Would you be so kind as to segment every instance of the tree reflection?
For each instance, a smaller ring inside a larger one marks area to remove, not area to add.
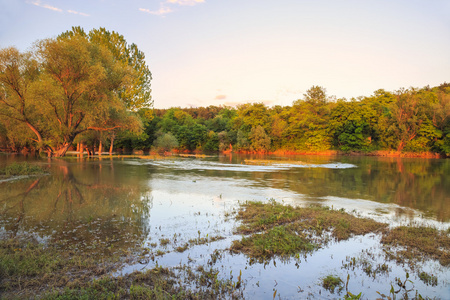
[[[5,182],[0,185],[2,191],[0,213],[1,217],[0,225],[4,230],[3,234],[9,237],[16,237],[22,235],[30,235],[48,242],[56,244],[63,248],[77,249],[102,254],[127,249],[141,243],[148,234],[148,227],[152,202],[148,196],[150,192],[147,182],[149,175],[146,170],[140,170],[140,166],[126,166],[116,165],[112,162],[88,162],[73,164],[63,161],[53,161],[51,163],[52,175],[32,179],[13,182]]]

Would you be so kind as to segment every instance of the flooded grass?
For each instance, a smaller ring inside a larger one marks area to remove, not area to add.
[[[329,275],[322,279],[322,284],[323,288],[324,288],[332,293],[334,293],[335,289],[338,289],[340,292],[343,288],[343,281],[337,276],[333,275]]]
[[[124,255],[117,255],[105,258],[101,263],[83,252],[74,252],[63,250],[37,243],[21,243],[16,240],[2,240],[0,244],[0,292],[2,299],[31,298],[38,297],[44,299],[184,299],[215,299],[222,295],[233,298],[238,288],[236,282],[221,280],[218,276],[219,272],[212,269],[206,270],[202,267],[193,270],[188,266],[182,266],[172,269],[159,266],[140,272],[134,272],[125,276],[111,276],[112,272],[124,264]],[[133,258],[129,257],[127,263],[130,263]]]
[[[391,253],[397,260],[402,261],[405,259],[411,260],[415,260],[426,257],[438,260],[444,266],[450,266],[450,235],[448,232],[440,231],[434,228],[428,227],[411,227],[401,226],[388,231],[387,233],[383,235],[381,242],[390,248],[397,247],[397,251],[393,250]]]
[[[6,179],[10,178],[14,176],[29,175],[34,175],[45,174],[46,170],[39,166],[30,164],[26,162],[19,163],[13,162],[13,163],[5,167],[0,169],[0,179]]]
[[[300,253],[306,253],[311,252],[325,245],[330,240],[330,236],[339,241],[345,240],[354,235],[360,235],[381,230],[387,227],[387,225],[368,219],[355,217],[342,210],[333,210],[327,207],[314,206],[305,208],[285,205],[273,201],[269,203],[253,202],[247,202],[241,205],[241,209],[236,216],[242,223],[236,232],[250,236],[244,237],[239,241],[234,241],[231,247],[232,251],[245,253],[252,257],[265,259],[275,255],[288,256]]]
[[[64,286],[71,282],[75,282],[86,283],[97,277],[110,272],[121,265],[121,256],[116,256],[100,260],[92,257],[88,254],[84,252],[75,252],[68,250],[58,250],[57,247],[44,245],[36,242],[27,242],[16,240],[0,240],[0,291],[5,297],[9,295],[21,296],[19,298],[27,298],[34,294]]]

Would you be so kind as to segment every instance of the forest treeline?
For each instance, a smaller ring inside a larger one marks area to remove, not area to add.
[[[150,119],[144,110],[140,112],[144,127],[143,132],[137,135],[123,132],[119,135],[117,145],[126,149],[158,149],[168,150],[214,152],[222,151],[269,152],[280,150],[295,152],[317,152],[331,150],[369,152],[379,150],[411,152],[433,152],[450,155],[450,84],[446,83],[436,87],[402,89],[392,92],[379,89],[371,96],[348,100],[327,96],[325,88],[313,86],[305,93],[303,98],[293,102],[292,106],[277,106],[269,107],[261,103],[244,104],[236,107],[214,106],[191,108],[154,109]]]
[[[54,38],[37,41],[29,51],[21,52],[13,47],[0,49],[0,149],[5,151],[36,150],[49,156],[63,156],[72,147],[79,149],[102,149],[105,145],[111,153],[116,148],[127,151],[135,150],[205,152],[221,152],[225,151],[266,153],[276,151],[297,152],[319,152],[331,150],[368,152],[380,150],[407,152],[432,152],[450,155],[450,84],[446,83],[433,87],[401,89],[392,92],[379,89],[370,96],[349,99],[337,99],[326,94],[325,88],[315,85],[290,106],[267,106],[262,103],[247,103],[236,107],[218,106],[187,108],[153,109],[153,101],[151,97],[151,73],[145,61],[145,55],[133,44],[129,45],[121,34],[101,28],[86,33],[81,27],[74,27]]]

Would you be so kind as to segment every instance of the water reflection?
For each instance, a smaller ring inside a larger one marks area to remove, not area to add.
[[[31,236],[42,241],[58,244],[62,247],[85,250],[89,250],[95,253],[105,253],[128,248],[143,241],[147,234],[150,215],[151,201],[148,195],[150,191],[146,180],[151,176],[145,167],[130,167],[112,162],[94,162],[86,161],[74,163],[54,160],[47,164],[51,171],[52,175],[31,178],[24,180],[0,183],[0,188],[2,192],[0,197],[1,233],[4,237]],[[147,175],[144,177],[137,175],[143,172]]]
[[[306,199],[317,203],[328,202],[330,196],[345,199],[368,200],[386,204],[396,204],[400,206],[420,211],[422,215],[447,223],[450,219],[450,160],[439,160],[372,157],[338,157],[292,156],[288,157],[258,156],[254,157],[233,155],[203,160],[189,159],[189,160],[166,162],[152,161],[148,163],[159,167],[158,172],[167,175],[167,179],[193,178],[198,177],[215,181],[227,181],[232,180],[240,182],[255,193],[262,189],[273,189],[294,192],[301,203]],[[275,162],[281,159],[285,160],[283,165],[264,166],[244,165],[247,159],[271,159]],[[298,161],[305,162],[304,166],[298,167]],[[292,160],[292,164],[286,164],[287,159]],[[314,167],[304,167],[311,163]],[[249,200],[244,197],[239,200]]]

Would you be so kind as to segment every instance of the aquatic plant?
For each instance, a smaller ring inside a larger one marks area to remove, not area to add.
[[[322,287],[324,287],[324,288],[332,293],[334,293],[335,289],[338,288],[339,293],[343,288],[343,281],[337,276],[333,275],[329,275],[322,279]]]

